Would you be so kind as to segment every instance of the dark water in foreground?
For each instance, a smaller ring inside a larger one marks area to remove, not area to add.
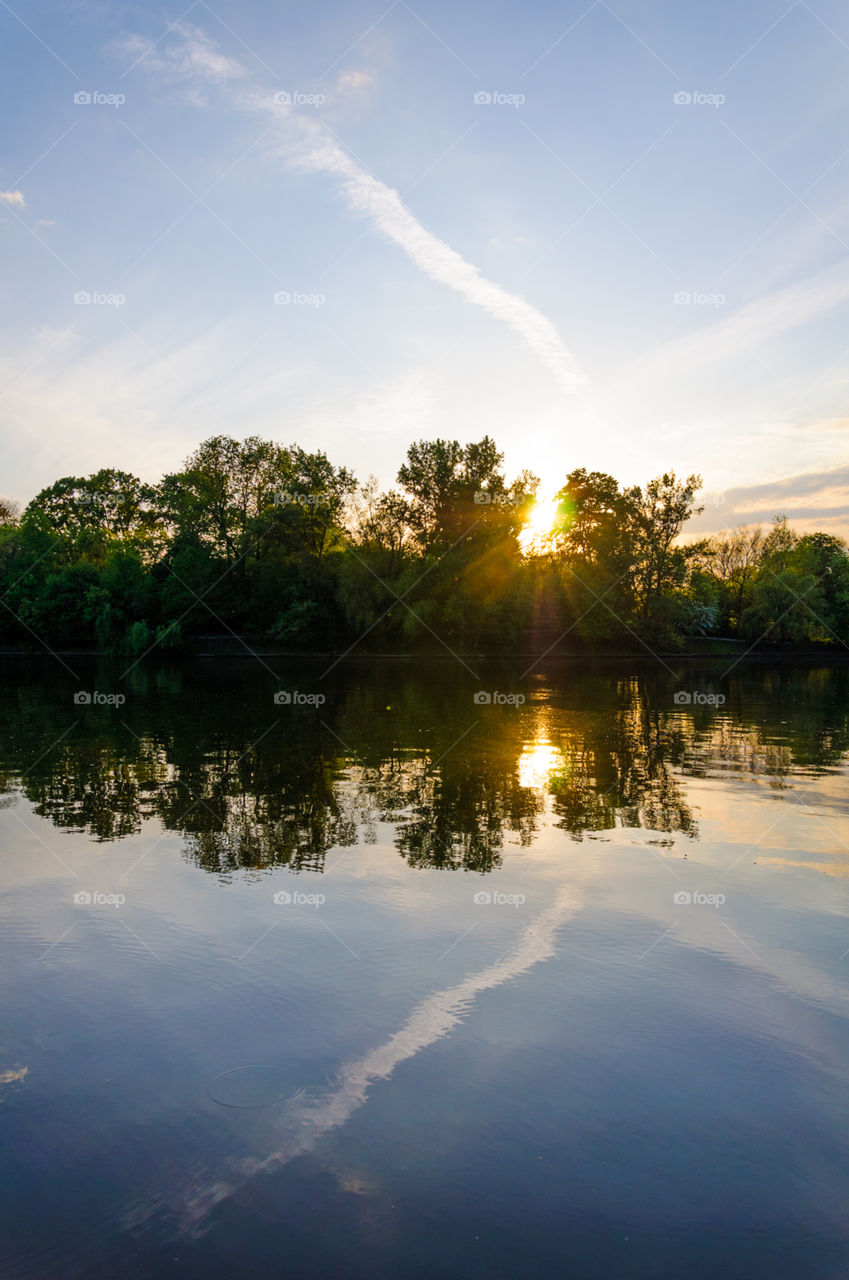
[[[788,1278],[842,1280],[849,1274],[849,786],[849,667],[676,666],[563,664],[519,678],[521,670],[399,663],[322,665],[240,662],[137,667],[123,678],[121,665],[1,660],[2,1029],[0,1036],[0,1274],[4,1277],[443,1277]],[[74,704],[78,690],[127,699]],[[476,690],[527,700],[475,702]]]

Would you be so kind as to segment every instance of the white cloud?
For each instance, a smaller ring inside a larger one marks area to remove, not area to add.
[[[10,206],[25,207],[25,199],[23,193],[19,190],[15,189],[10,191],[0,191],[0,202],[4,203]]]
[[[200,438],[218,432],[242,436],[245,422],[268,421],[289,389],[290,373],[276,365],[258,378],[256,368],[237,353],[253,354],[257,345],[242,315],[235,315],[172,344],[163,353],[147,328],[133,333],[116,320],[110,339],[88,332],[89,313],[65,330],[44,329],[30,341],[15,343],[7,331],[0,366],[0,386],[4,391],[10,472],[18,478],[17,492],[5,494],[26,503],[39,488],[61,475],[86,473],[102,466],[119,465],[153,482],[163,471],[178,467]],[[123,424],[118,445],[115,424]]]
[[[127,62],[125,73],[135,67],[155,73],[175,85],[183,98],[196,107],[208,106],[207,98],[201,90],[208,85],[220,85],[246,75],[245,69],[238,62],[220,53],[202,30],[183,22],[173,29],[180,32],[182,39],[168,44],[148,40],[138,35],[127,37],[113,42],[111,47],[114,54]]]
[[[350,91],[357,92],[362,90],[372,83],[374,78],[372,73],[359,70],[352,70],[341,73],[338,78],[336,88],[339,93]]]
[[[203,31],[184,22],[173,29],[180,31],[183,40],[166,44],[146,40],[138,36],[132,36],[118,42],[115,48],[121,54],[149,70],[178,79],[196,79],[221,83],[244,76],[246,71],[238,62],[220,53]]]
[[[707,504],[704,513],[688,524],[687,534],[693,537],[745,525],[768,525],[774,516],[780,513],[786,514],[791,524],[800,531],[822,530],[844,536],[849,532],[849,467],[844,464],[826,471],[808,472],[770,481],[763,484],[731,487],[716,496],[716,500]],[[849,430],[849,423],[845,419],[818,425],[845,433]]]
[[[734,359],[778,336],[820,317],[849,299],[849,267],[830,268],[804,280],[777,290],[743,306],[694,334],[665,343],[626,370],[625,378],[668,380],[672,374],[676,379],[707,366],[715,366],[724,360]]]
[[[373,436],[413,438],[424,434],[431,428],[434,409],[433,378],[421,370],[412,370],[370,386],[351,402],[346,391],[311,414],[304,415],[303,422],[309,434],[317,439],[331,434],[346,436],[357,433]]]
[[[498,248],[505,248],[511,245],[523,245],[531,243],[530,238],[521,235],[505,238],[497,236],[490,237],[488,243],[492,246]]]

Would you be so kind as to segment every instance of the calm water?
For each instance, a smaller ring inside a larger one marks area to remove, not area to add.
[[[0,751],[4,1015],[0,1047],[2,1277],[444,1277],[785,1278],[844,1280],[849,1273],[849,786],[849,667],[722,665],[562,664],[521,677],[521,668],[346,661],[322,678],[322,665],[208,661],[122,670],[122,665],[1,659],[3,729]],[[74,703],[79,691],[126,699]]]

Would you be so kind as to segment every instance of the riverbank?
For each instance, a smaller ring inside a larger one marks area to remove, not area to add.
[[[174,660],[220,658],[353,661],[366,662],[455,662],[460,659],[498,662],[529,661],[666,660],[727,658],[776,662],[849,662],[849,647],[840,645],[772,646],[747,646],[744,641],[727,638],[690,639],[686,648],[670,649],[634,642],[633,646],[580,646],[553,645],[541,651],[525,648],[507,652],[487,652],[462,649],[407,652],[382,652],[365,648],[296,650],[270,646],[267,640],[258,640],[247,637],[199,637],[195,644],[188,642],[178,650],[163,651],[156,646],[140,655],[85,648],[0,648],[0,657],[26,657],[87,658],[126,660],[134,665],[149,658]]]

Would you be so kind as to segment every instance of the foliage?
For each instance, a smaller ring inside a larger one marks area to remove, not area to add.
[[[22,511],[0,498],[0,637],[6,645],[83,648],[141,657],[152,651],[191,649],[205,635],[266,638],[290,650],[489,653],[519,651],[532,635],[567,633],[577,645],[624,644],[673,651],[693,637],[732,636],[753,645],[845,645],[849,637],[849,556],[842,540],[824,532],[799,535],[778,515],[769,531],[741,528],[688,544],[681,536],[694,513],[700,477],[667,474],[623,490],[613,476],[580,468],[569,473],[556,496],[556,517],[544,553],[525,554],[521,536],[540,481],[527,471],[508,481],[502,456],[490,436],[465,445],[447,438],[413,443],[397,474],[398,487],[382,492],[373,476],[359,488],[354,475],[322,454],[253,437],[241,441],[220,434],[201,443],[180,469],[151,486],[122,470],[104,468],[87,477],[62,477],[43,490]]]

